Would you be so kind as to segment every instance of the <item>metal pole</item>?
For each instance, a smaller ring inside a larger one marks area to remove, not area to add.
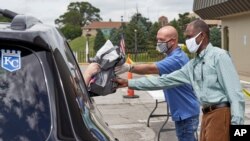
[[[134,30],[135,36],[135,63],[137,60],[137,30],[136,29]]]
[[[88,28],[86,35],[87,39],[86,44],[86,62],[90,63],[89,62],[89,37],[92,35],[88,32],[90,31]]]

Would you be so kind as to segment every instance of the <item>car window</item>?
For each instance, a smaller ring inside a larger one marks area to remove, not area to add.
[[[73,116],[72,123],[75,129],[75,133],[83,140],[89,141],[90,140],[94,140],[93,134],[90,130],[90,123],[84,122],[86,121],[90,121],[89,117],[87,117],[87,118],[83,115],[88,114],[89,104],[89,99],[87,91],[85,85],[84,86],[80,86],[80,84],[83,80],[79,71],[77,65],[71,52],[68,47],[64,49],[65,52],[60,52],[57,48],[54,52],[54,56],[56,61],[58,65],[58,70],[60,74],[65,94],[68,105],[70,115],[71,115],[72,118]]]
[[[71,69],[71,74],[72,74],[74,78],[79,91],[78,92],[78,97],[80,101],[77,102],[81,103],[84,102],[86,107],[90,108],[90,102],[91,102],[89,98],[90,98],[86,87],[85,82],[82,76],[82,72],[81,72],[80,68],[79,68],[75,58],[74,57],[72,51],[71,52],[70,48],[66,48],[66,52],[65,50],[67,61],[68,61],[68,65]],[[68,46],[67,43],[66,46]]]
[[[4,45],[0,44],[1,51],[0,52],[0,65],[0,108],[0,140],[12,141],[16,140],[21,141],[43,141],[47,139],[50,133],[51,127],[51,118],[49,104],[49,100],[41,64],[35,54],[36,53],[24,47],[12,46]]]

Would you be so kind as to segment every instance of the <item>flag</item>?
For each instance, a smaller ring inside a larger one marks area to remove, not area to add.
[[[121,37],[120,43],[120,47],[123,53],[125,54],[125,41],[123,35]]]

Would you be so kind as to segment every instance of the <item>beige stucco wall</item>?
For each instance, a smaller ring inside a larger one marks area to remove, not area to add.
[[[222,32],[223,30],[223,29],[226,25],[228,27],[229,35],[229,51],[233,61],[239,74],[247,76],[250,76],[250,12],[240,15],[239,15],[227,17],[222,18]],[[224,47],[223,41],[224,39],[223,31],[222,34],[222,47]]]

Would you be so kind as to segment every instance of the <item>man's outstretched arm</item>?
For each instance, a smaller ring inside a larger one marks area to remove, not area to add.
[[[94,75],[101,71],[100,65],[97,63],[92,63],[90,64],[89,64],[83,74],[84,80],[86,85],[88,86],[90,81]]]
[[[191,84],[190,78],[187,68],[188,70],[188,66],[186,66],[181,69],[176,71],[172,73],[167,75],[163,75],[160,77],[153,77],[155,76],[147,77],[142,77],[144,78],[125,80],[127,79],[118,78],[114,81],[118,83],[118,88],[124,87],[128,87],[132,89],[139,90],[159,90],[164,88],[168,88],[175,87],[179,85],[186,84]]]

